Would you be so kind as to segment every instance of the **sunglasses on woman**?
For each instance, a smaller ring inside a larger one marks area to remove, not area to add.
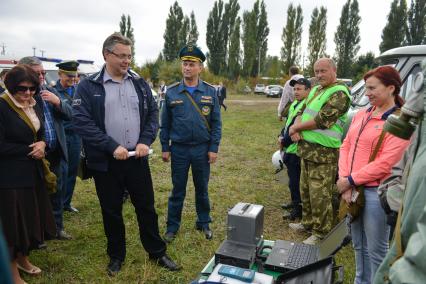
[[[36,86],[26,87],[28,86],[17,86],[16,89],[17,92],[25,92],[29,91],[31,92],[35,92],[37,88]]]

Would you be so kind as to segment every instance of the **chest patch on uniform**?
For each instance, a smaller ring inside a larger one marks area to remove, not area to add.
[[[210,114],[210,107],[208,106],[203,106],[202,109],[202,114],[206,116]]]
[[[212,97],[208,96],[201,96],[201,98],[200,102],[203,103],[212,104]]]
[[[81,105],[81,99],[74,99],[72,102],[72,106],[77,106]]]
[[[183,100],[173,100],[175,101],[171,101],[170,104],[172,106],[180,105],[183,104]]]

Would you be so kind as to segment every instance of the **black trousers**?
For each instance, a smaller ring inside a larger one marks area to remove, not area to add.
[[[300,183],[301,167],[300,163],[300,159],[296,154],[292,154],[286,153],[284,156],[283,161],[287,168],[287,170],[289,178],[289,186],[292,203],[295,205],[297,205],[301,204]]]
[[[160,236],[158,225],[158,217],[155,210],[154,203],[154,195],[152,181],[148,161],[146,158],[142,159],[129,158],[128,160],[122,161],[111,159],[109,162],[109,167],[107,172],[93,171],[96,189],[102,212],[104,229],[107,239],[107,253],[110,258],[117,259],[123,262],[126,254],[125,233],[125,227],[123,222],[122,209],[123,190],[127,189],[136,212],[141,241],[144,248],[149,254],[150,258],[157,258],[163,256],[166,250],[166,245]]]

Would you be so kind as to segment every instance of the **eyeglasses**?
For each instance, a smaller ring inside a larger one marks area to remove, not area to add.
[[[33,86],[29,87],[25,86],[16,86],[15,90],[17,91],[15,92],[23,92],[23,93],[28,91],[33,92],[35,92],[37,88],[38,87]]]
[[[38,76],[43,76],[43,77],[46,75],[46,71],[39,71],[41,72],[37,72]]]
[[[132,60],[132,55],[122,54],[116,54],[115,52],[111,51],[108,52],[114,55],[121,60],[126,60],[124,59]]]

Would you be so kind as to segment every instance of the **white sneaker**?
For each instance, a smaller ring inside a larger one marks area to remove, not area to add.
[[[289,228],[295,231],[306,231],[306,228],[300,223],[289,223]]]
[[[310,237],[303,241],[303,243],[309,245],[313,245],[317,244],[320,239],[316,236],[315,235],[311,235]]]

